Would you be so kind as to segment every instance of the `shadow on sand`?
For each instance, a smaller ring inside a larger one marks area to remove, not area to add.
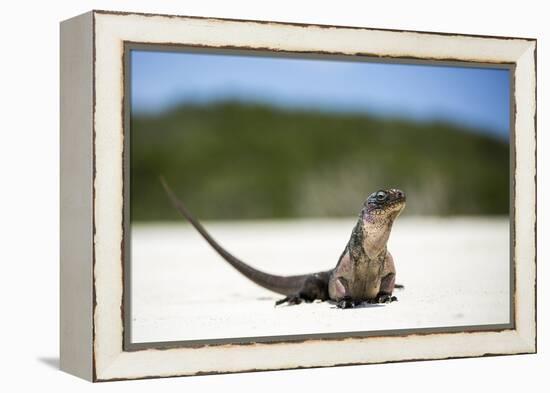
[[[54,369],[59,370],[60,366],[60,362],[59,357],[38,357],[37,360],[47,366]]]

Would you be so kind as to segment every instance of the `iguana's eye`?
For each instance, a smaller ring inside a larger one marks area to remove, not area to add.
[[[386,198],[387,194],[383,191],[379,191],[376,195],[376,199],[379,201],[384,201]]]

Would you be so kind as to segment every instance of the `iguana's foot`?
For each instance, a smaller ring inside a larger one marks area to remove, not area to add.
[[[275,302],[275,306],[277,306],[286,303],[289,305],[296,305],[301,304],[304,299],[303,299],[298,295],[292,295],[288,296]]]
[[[340,300],[337,304],[337,307],[343,309],[351,308],[355,307],[356,303],[350,298],[352,297],[344,297],[344,298]]]
[[[380,294],[371,302],[374,303],[390,303],[398,300],[396,296],[392,296],[391,294]]]

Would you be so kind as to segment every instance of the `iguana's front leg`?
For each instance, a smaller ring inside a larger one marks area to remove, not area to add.
[[[340,277],[335,280],[336,291],[338,294],[338,299],[336,304],[338,308],[345,309],[354,307],[359,303],[353,299],[350,293],[349,288],[348,281],[344,277]]]
[[[392,255],[388,251],[384,263],[383,278],[382,276],[379,292],[377,296],[373,302],[378,303],[390,303],[394,301],[397,301],[397,297],[393,296],[392,294],[395,287],[395,282],[396,272],[394,263]]]

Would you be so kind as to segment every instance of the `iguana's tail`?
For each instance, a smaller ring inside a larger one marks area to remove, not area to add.
[[[260,271],[250,266],[234,256],[226,250],[215,240],[211,236],[202,225],[190,212],[185,206],[182,201],[178,199],[166,182],[162,176],[160,180],[169,198],[182,217],[186,218],[219,255],[239,272],[258,285],[274,292],[285,295],[292,295],[298,293],[302,287],[305,280],[309,275],[283,276],[274,275]]]

